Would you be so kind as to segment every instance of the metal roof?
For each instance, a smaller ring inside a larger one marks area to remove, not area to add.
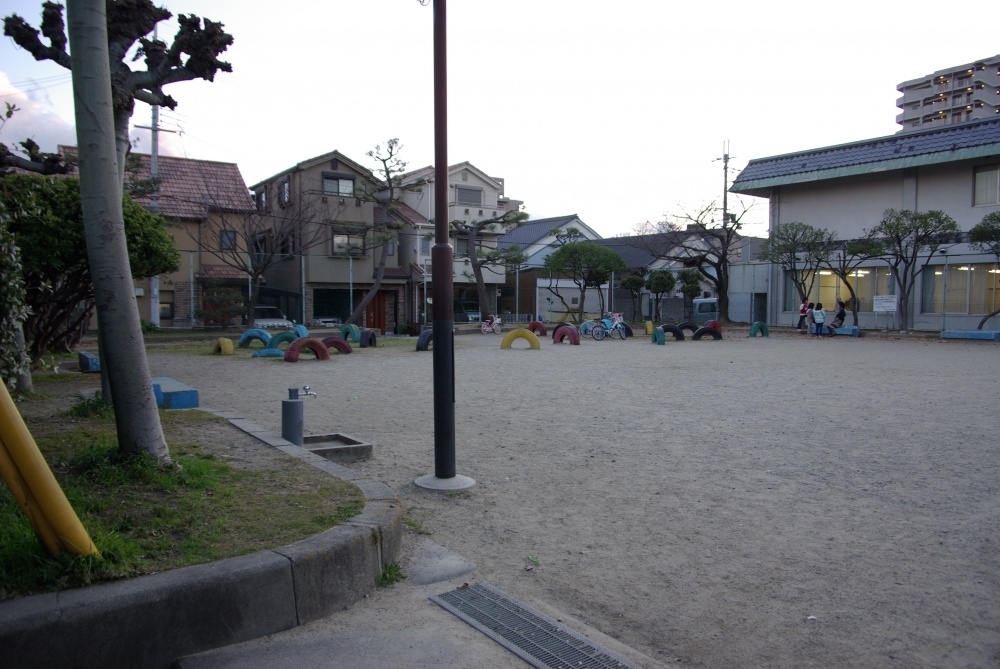
[[[838,178],[978,158],[994,156],[1000,153],[1000,118],[954,125],[922,132],[913,132],[789,154],[751,160],[730,188],[730,192],[767,197],[767,189],[777,186]]]

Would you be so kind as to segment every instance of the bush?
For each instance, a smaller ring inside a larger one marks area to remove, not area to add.
[[[157,325],[149,321],[141,320],[141,330],[143,334],[154,334],[161,333],[162,329]]]
[[[221,285],[216,282],[208,282],[204,291],[202,300],[203,304],[201,309],[196,310],[196,316],[208,325],[214,325],[226,328],[238,320],[244,313],[244,308],[242,303],[244,299],[240,291],[232,287]]]

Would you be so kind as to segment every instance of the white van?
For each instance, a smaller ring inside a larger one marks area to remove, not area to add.
[[[718,298],[699,298],[693,300],[693,317],[695,322],[700,323],[710,320],[719,320],[719,313]]]
[[[255,305],[255,317],[253,327],[263,329],[281,329],[292,330],[295,324],[294,321],[287,319],[278,307],[269,305]]]

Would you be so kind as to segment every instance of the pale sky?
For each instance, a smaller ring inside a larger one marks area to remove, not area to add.
[[[632,233],[641,222],[661,220],[667,212],[694,211],[723,195],[723,146],[729,142],[731,182],[748,160],[895,134],[897,83],[997,54],[1000,46],[980,37],[997,14],[995,0],[968,0],[957,6],[921,0],[743,0],[452,0],[448,1],[449,164],[468,161],[492,176],[505,178],[507,197],[522,200],[532,219],[575,214],[605,237]],[[237,163],[249,186],[306,159],[335,150],[374,170],[376,166],[365,154],[376,145],[398,136],[409,170],[433,164],[433,9],[413,0],[161,0],[174,15],[191,13],[223,23],[236,42],[224,55],[235,72],[218,74],[215,82],[184,82],[164,88],[179,102],[175,111],[161,109],[161,127],[180,132],[160,134],[162,154]],[[51,62],[37,63],[7,37],[0,39],[0,106],[9,101],[24,109],[3,128],[0,140],[10,145],[29,135],[47,151],[61,143],[75,144],[70,73]],[[17,13],[38,27],[42,0],[1,0],[2,16]],[[766,235],[766,204],[759,200],[745,219],[748,234]],[[133,124],[150,126],[150,107],[138,102]],[[169,43],[177,27],[173,20],[159,24],[159,37]],[[149,152],[149,130],[134,130],[139,152]]]

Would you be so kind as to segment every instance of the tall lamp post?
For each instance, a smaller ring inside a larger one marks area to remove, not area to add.
[[[940,249],[938,252],[944,256],[944,275],[943,284],[942,307],[942,330],[946,330],[947,304],[947,293],[948,271],[948,258],[946,249]]]
[[[428,298],[427,291],[427,276],[426,259],[423,260],[423,270],[422,272],[423,282],[422,303],[423,301],[422,309],[423,313],[422,326],[427,324],[427,303]]]
[[[454,256],[449,237],[448,169],[447,156],[447,61],[446,38],[446,0],[434,0],[433,8],[434,38],[434,117],[435,151],[434,188],[435,242],[432,248],[432,277],[434,424],[435,473],[417,478],[414,483],[423,488],[439,490],[453,490],[475,486],[475,479],[456,475],[455,460],[455,427],[453,266]]]

